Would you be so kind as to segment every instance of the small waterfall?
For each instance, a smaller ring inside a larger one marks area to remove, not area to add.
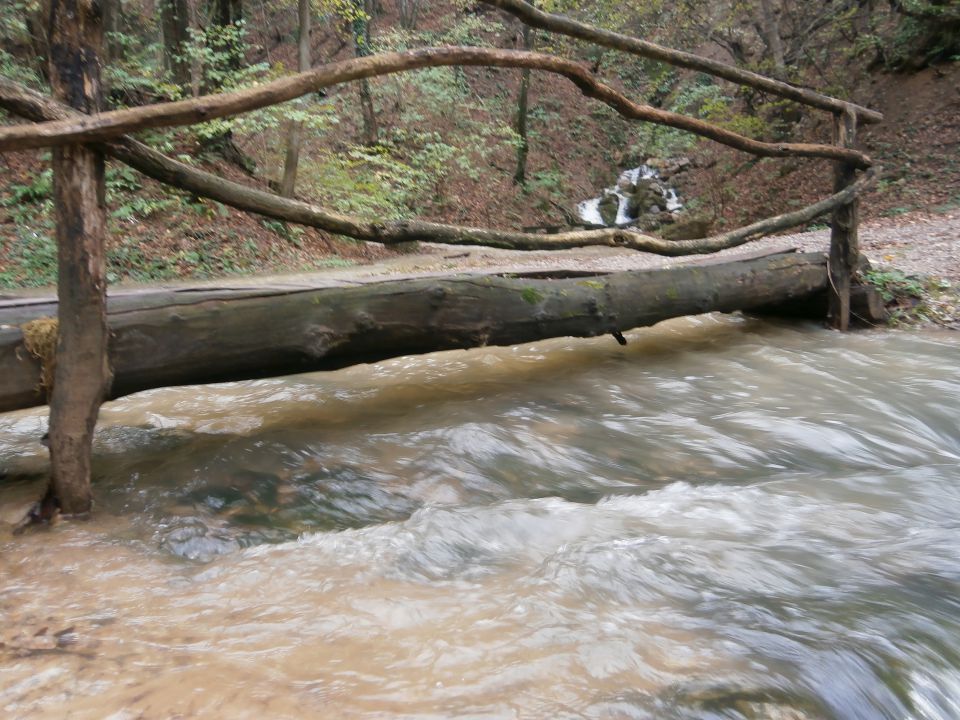
[[[631,216],[628,211],[631,191],[639,181],[648,179],[662,182],[657,170],[647,165],[643,165],[624,171],[619,177],[616,185],[605,189],[600,196],[580,202],[577,206],[578,215],[586,224],[602,226],[606,225],[600,213],[600,204],[604,197],[611,195],[616,195],[619,201],[615,225],[628,225],[634,223],[645,210],[641,211],[637,216]],[[674,188],[664,188],[663,197],[668,212],[675,212],[680,210],[683,206]]]

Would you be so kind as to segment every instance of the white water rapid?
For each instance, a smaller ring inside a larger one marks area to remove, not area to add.
[[[587,224],[605,226],[599,211],[599,205],[603,197],[612,194],[617,195],[620,201],[615,225],[624,225],[633,222],[637,218],[630,217],[627,211],[629,196],[623,192],[623,188],[630,185],[635,185],[640,179],[650,179],[661,180],[657,170],[647,165],[643,165],[622,172],[614,186],[605,189],[600,196],[583,201],[577,205],[578,216]],[[675,212],[680,210],[683,206],[674,188],[666,188],[664,195],[668,212]]]

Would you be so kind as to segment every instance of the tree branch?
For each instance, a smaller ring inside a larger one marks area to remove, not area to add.
[[[0,152],[80,142],[102,141],[118,135],[151,128],[191,124],[250,111],[284,102],[332,85],[359,79],[428,67],[457,65],[530,68],[555,73],[568,78],[587,96],[605,103],[626,118],[646,121],[681,129],[748,153],[764,157],[814,157],[848,162],[863,170],[872,164],[869,157],[855,150],[820,144],[768,143],[754,140],[695,118],[635,103],[605,84],[599,82],[585,69],[571,61],[540,53],[461,47],[425,48],[401,53],[388,53],[342,61],[251,88],[171,103],[163,103],[32,125],[21,125],[0,129]]]
[[[590,42],[672,65],[702,72],[814,107],[836,113],[853,112],[861,123],[879,123],[883,117],[879,112],[732,66],[722,62],[675,50],[646,41],[591,26],[561,15],[543,12],[520,0],[479,0],[487,4],[497,7],[514,16],[530,26]]]
[[[521,250],[546,250],[590,246],[616,246],[663,255],[676,256],[708,253],[740,245],[767,234],[805,223],[846,203],[871,185],[878,174],[874,167],[852,186],[811,206],[705,239],[681,241],[668,241],[623,228],[576,231],[550,235],[496,230],[418,221],[403,221],[387,224],[370,222],[330,212],[306,202],[285,198],[231,181],[176,161],[131,138],[121,137],[101,145],[106,153],[158,181],[248,212],[356,238],[388,245],[417,240],[463,245],[479,245]],[[64,105],[6,79],[0,78],[0,107],[28,119],[38,121],[61,121],[82,116]]]

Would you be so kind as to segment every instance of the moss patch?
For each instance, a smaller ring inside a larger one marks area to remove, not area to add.
[[[50,317],[43,317],[27,322],[20,326],[26,349],[41,362],[41,386],[46,392],[48,399],[53,388],[56,360],[56,350],[58,338],[58,320]]]
[[[539,292],[536,288],[531,287],[527,287],[522,290],[521,295],[524,301],[530,304],[539,304],[544,298],[543,294]]]

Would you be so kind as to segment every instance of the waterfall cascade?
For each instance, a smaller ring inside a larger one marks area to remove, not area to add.
[[[624,171],[614,186],[604,190],[600,196],[579,203],[577,209],[579,217],[588,225],[611,226],[632,225],[645,215],[658,216],[675,213],[680,210],[683,206],[675,190],[667,185],[655,168],[645,164],[638,167]]]

